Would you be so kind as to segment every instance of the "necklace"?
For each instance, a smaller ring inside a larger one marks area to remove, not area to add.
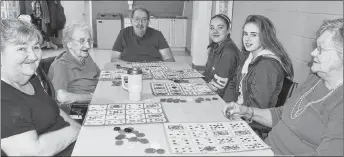
[[[290,117],[291,119],[295,119],[303,113],[308,107],[309,106],[313,104],[319,103],[319,102],[323,101],[329,96],[339,87],[343,84],[341,83],[338,85],[327,94],[323,97],[315,101],[310,102],[304,106],[305,107],[300,108],[302,102],[304,98],[310,94],[321,81],[320,79],[316,84],[303,95],[302,95],[293,107],[291,112]],[[293,114],[296,107],[297,107],[297,111],[296,109],[295,114]]]

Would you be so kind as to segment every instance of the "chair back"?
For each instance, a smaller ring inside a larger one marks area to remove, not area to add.
[[[48,75],[49,69],[52,63],[55,59],[56,57],[54,56],[52,57],[50,57],[42,59],[41,60],[39,64],[41,65],[38,65],[42,68],[46,75],[47,73]]]
[[[78,123],[82,124],[83,121],[86,115],[88,108],[89,104],[71,104],[71,109],[69,113],[72,119],[76,120]],[[74,119],[74,117],[79,117],[80,116],[83,118],[79,119]]]
[[[44,70],[40,65],[37,69],[37,76],[40,80],[43,86],[43,87],[49,96],[53,98],[55,101],[56,99],[56,93],[54,87],[52,83],[48,77]]]
[[[283,106],[286,101],[291,95],[293,91],[297,86],[298,84],[294,82],[288,78],[284,78],[284,80],[283,84],[282,89],[278,96],[278,100],[275,107],[278,107]]]
[[[51,96],[55,101],[56,99],[56,94],[55,90],[51,81],[48,77],[48,75],[49,69],[52,63],[55,59],[56,57],[54,56],[52,57],[50,57],[42,59],[41,60],[39,64],[39,66],[36,71],[37,72],[37,76],[40,80],[42,83],[43,87],[46,91],[49,96]]]

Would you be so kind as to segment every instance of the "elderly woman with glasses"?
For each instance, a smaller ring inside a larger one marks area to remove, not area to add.
[[[35,73],[41,59],[41,53],[40,44],[42,41],[42,37],[39,31],[30,23],[16,19],[3,19],[1,22],[1,110],[1,143],[2,155],[19,156],[37,156],[70,155],[81,126],[60,109],[56,103],[44,90],[38,78]]]
[[[81,22],[77,23],[73,23],[69,25],[64,28],[63,43],[67,51],[63,53],[56,57],[49,70],[48,76],[54,86],[56,93],[56,98],[61,104],[80,103],[89,103],[92,98],[92,96],[97,84],[100,70],[89,54],[89,51],[93,42],[90,31],[89,27],[84,23]]]
[[[275,154],[280,155],[304,155],[339,156],[343,156],[343,64],[343,18],[328,20],[323,23],[318,31],[316,43],[318,47],[311,52],[313,59],[311,70],[314,73],[309,76],[301,87],[298,87],[289,100],[281,107],[276,108],[262,109],[244,106],[233,103],[228,105],[224,110],[225,117],[237,115],[249,118],[256,122],[272,128],[264,142],[271,146]]]

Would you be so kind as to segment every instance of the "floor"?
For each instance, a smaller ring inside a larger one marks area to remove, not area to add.
[[[90,55],[91,55],[93,59],[99,67],[101,69],[103,68],[106,63],[110,61],[111,57],[111,50],[102,50],[95,48],[90,51]],[[192,62],[192,58],[191,57],[187,52],[179,51],[176,51],[172,52],[176,61],[176,62],[180,62],[187,63],[191,66]],[[42,50],[42,58],[53,57],[51,56],[56,56],[65,51],[65,49],[64,48],[61,48],[57,49],[46,49]]]

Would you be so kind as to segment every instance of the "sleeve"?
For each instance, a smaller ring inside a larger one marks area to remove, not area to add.
[[[52,85],[53,84],[55,91],[57,91],[61,89],[67,90],[70,79],[69,72],[70,68],[66,67],[64,64],[56,62],[58,63],[54,64],[53,64],[49,70],[48,76],[51,81]]]
[[[161,49],[170,48],[165,38],[161,32],[162,31],[158,31],[157,35],[158,37],[158,49],[161,50]]]
[[[100,69],[98,66],[98,65],[93,59],[90,55],[88,58],[89,58],[89,62],[93,64],[94,66],[94,68],[96,72],[96,77],[99,78],[101,70]]]
[[[274,91],[275,91],[277,84],[283,84],[283,80],[284,74],[282,68],[279,64],[274,62],[270,60],[262,60],[255,66],[257,66],[254,73],[253,71],[252,77],[253,76],[251,84],[247,85],[251,92],[248,96],[245,106],[249,106],[256,107],[264,109],[265,108],[270,108],[269,104]],[[280,80],[282,82],[277,82]]]
[[[232,80],[229,81],[227,87],[225,89],[225,93],[223,99],[224,101],[229,102],[233,101],[236,102],[238,98],[239,94],[239,91],[237,89],[239,76],[241,76],[241,72],[240,70],[243,62],[245,62],[245,61],[248,56],[249,52],[244,51],[240,51],[239,54],[239,64],[235,71],[234,72]]]
[[[281,119],[282,118],[283,106],[275,108],[269,108],[270,112],[271,112],[272,120],[272,127],[276,125]]]
[[[1,138],[6,138],[15,135],[23,133],[28,131],[35,130],[35,128],[33,122],[31,118],[31,110],[25,106],[21,105],[16,102],[8,100],[3,100],[2,98],[1,103],[1,132]]]
[[[112,50],[114,51],[123,52],[123,51],[125,44],[124,33],[124,29],[122,29],[119,33],[113,46]]]
[[[236,49],[230,46],[226,46],[222,51],[222,56],[221,56],[216,64],[216,67],[214,77],[212,81],[213,83],[217,88],[222,90],[223,89],[227,86],[229,81],[233,81],[233,74],[235,74],[236,70],[238,65],[239,59],[238,53]]]
[[[343,156],[343,105],[343,101],[341,101],[339,105],[334,109],[330,115],[327,125],[327,126],[323,134],[322,140],[320,144],[316,149],[314,152],[310,152],[305,154],[301,154],[299,155],[306,156]]]
[[[239,94],[238,95],[238,91],[236,91],[237,81],[238,78],[237,77],[238,74],[236,73],[237,74],[233,76],[232,80],[229,81],[227,87],[226,85],[225,92],[223,98],[224,101],[227,102],[232,102],[232,101],[236,102]]]
[[[202,73],[203,77],[204,75],[203,80],[208,83],[209,81],[209,77],[208,76],[209,74],[207,70],[206,70]]]
[[[211,49],[208,49],[208,56],[204,72],[202,74],[204,77],[203,78],[205,82],[206,80],[207,84],[210,80],[211,82],[210,72],[212,67],[210,65],[211,60],[213,59],[213,55],[211,55],[212,51],[211,53]]]
[[[233,75],[236,71],[238,64],[240,58],[239,58],[237,50],[234,47],[230,46],[226,46],[223,50],[222,55],[217,64],[217,68],[218,67],[220,68],[215,69],[216,73],[219,77],[226,78]]]
[[[98,78],[100,77],[100,73],[101,71],[99,67],[98,67],[96,63],[97,78]]]

